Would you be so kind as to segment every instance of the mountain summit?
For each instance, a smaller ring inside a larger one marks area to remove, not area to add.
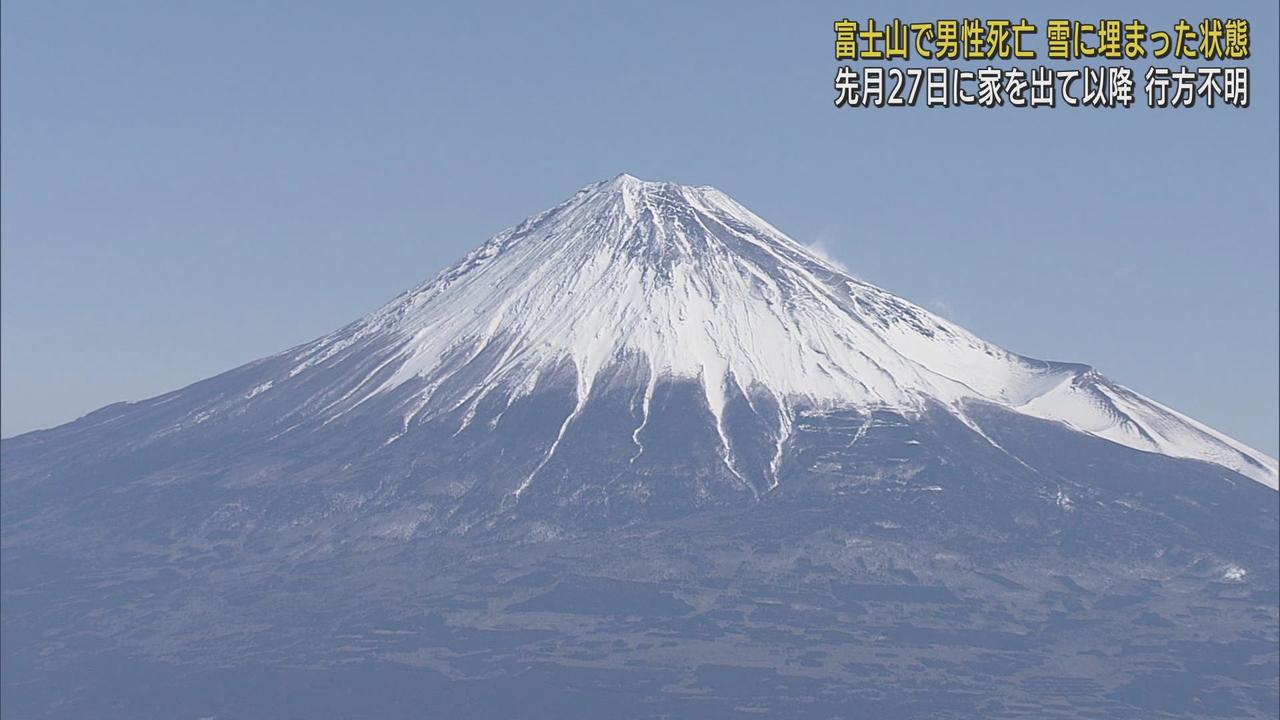
[[[844,273],[716,189],[647,181],[620,174],[500,233],[433,278],[335,333],[155,398],[109,406],[60,427],[3,440],[1,460],[5,716],[272,716],[419,717],[421,709],[478,717],[736,717],[746,708],[778,717],[846,717],[851,706],[877,717],[1166,717],[1168,693],[1183,693],[1192,716],[1274,717],[1280,522],[1276,461],[1077,364],[1033,360],[1004,350],[913,304]]]
[[[713,420],[727,470],[745,474],[725,422],[726,405],[736,398],[746,400],[766,431],[740,444],[765,442],[772,448],[769,463],[743,480],[755,494],[775,487],[796,412],[816,408],[884,408],[911,414],[942,406],[980,433],[964,408],[971,402],[991,403],[1137,449],[1214,463],[1276,488],[1276,461],[1104,378],[1088,366],[1031,360],[987,343],[955,325],[872,285],[853,279],[715,188],[642,181],[625,174],[585,188],[563,203],[495,236],[449,269],[356,324],[291,353],[287,377],[268,379],[277,394],[338,366],[322,402],[296,415],[299,420],[334,421],[380,397],[393,398],[400,425],[383,440],[396,443],[418,422],[464,407],[463,428],[483,402],[512,403],[555,372],[572,375],[573,407],[561,418],[550,456],[606,376],[624,368],[643,389],[634,440],[639,453],[656,384],[663,379],[685,379],[698,384]],[[452,394],[440,392],[460,371],[476,381]],[[519,495],[534,479],[535,471],[514,490]],[[362,358],[358,371],[349,361]]]

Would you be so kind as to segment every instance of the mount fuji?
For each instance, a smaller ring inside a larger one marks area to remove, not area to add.
[[[714,188],[642,181],[625,174],[595,185],[495,236],[435,277],[335,333],[155,398],[108,406],[63,426],[3,440],[3,704],[5,717],[317,716],[326,717],[727,717],[749,712],[801,717],[1276,717],[1280,526],[1276,460],[1106,378],[1090,366],[1024,358],[839,269]]]

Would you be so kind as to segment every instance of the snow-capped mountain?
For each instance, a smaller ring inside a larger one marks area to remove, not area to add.
[[[1182,716],[1274,717],[1280,521],[1275,460],[1105,378],[1087,365],[1033,360],[1002,349],[884,290],[852,278],[717,190],[616,176],[498,234],[439,275],[335,333],[152,399],[109,406],[63,426],[2,441],[4,716],[274,716],[421,717],[424,706],[445,717],[739,717],[745,708],[778,717],[846,717],[851,706],[877,717],[1169,717],[1168,693],[1194,694]]]
[[[290,353],[289,373],[249,392],[284,392],[309,374],[359,355],[363,366],[298,416],[330,422],[378,397],[412,385],[393,409],[402,425],[383,440],[397,443],[416,421],[465,408],[460,428],[472,421],[482,401],[509,402],[531,392],[546,374],[569,368],[574,382],[574,407],[562,417],[548,457],[580,414],[603,375],[624,362],[636,363],[641,377],[640,418],[633,435],[638,453],[658,378],[687,378],[699,384],[714,421],[726,466],[736,474],[734,442],[724,427],[725,404],[731,396],[745,396],[770,429],[773,451],[762,487],[774,487],[797,408],[884,408],[915,415],[938,403],[977,430],[964,411],[967,401],[988,402],[1137,449],[1214,463],[1276,488],[1276,461],[1107,379],[1088,366],[1035,360],[1010,353],[919,307],[840,271],[715,188],[642,181],[625,174],[585,188],[563,203],[495,236],[444,272],[353,325]],[[445,398],[440,390],[459,370],[483,367],[476,384]],[[535,479],[536,469],[515,490],[518,495]],[[767,413],[753,404],[760,396],[768,399]]]

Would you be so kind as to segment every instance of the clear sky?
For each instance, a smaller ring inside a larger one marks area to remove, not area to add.
[[[718,186],[801,242],[818,244],[859,276],[937,311],[1017,353],[1089,363],[1115,379],[1265,451],[1277,455],[1278,223],[1277,6],[1259,3],[727,3],[512,4],[469,3],[3,2],[1,261],[3,435],[65,422],[106,403],[151,396],[327,333],[432,274],[485,238],[595,181],[618,174]],[[1168,27],[1177,16],[1242,15],[1252,22],[1253,101],[1249,110],[836,110],[833,105],[832,21],[838,18],[1020,17],[1031,19],[1133,17]]]

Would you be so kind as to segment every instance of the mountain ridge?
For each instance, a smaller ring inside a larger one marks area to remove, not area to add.
[[[646,399],[660,374],[699,379],[719,428],[722,424],[727,382],[746,395],[764,389],[778,406],[777,444],[785,443],[788,408],[792,403],[920,410],[925,399],[937,400],[963,417],[962,400],[982,399],[1137,449],[1214,462],[1276,489],[1276,460],[1107,379],[1088,365],[1037,360],[1009,352],[899,297],[844,273],[713,187],[642,181],[626,173],[584,188],[564,202],[494,236],[452,266],[348,327],[300,347],[290,378],[375,336],[397,348],[329,408],[340,414],[415,378],[428,378],[427,387],[399,409],[405,429],[431,407],[431,395],[457,351],[470,353],[463,365],[492,344],[503,352],[472,401],[500,386],[513,398],[536,386],[538,373],[568,357],[574,366],[579,412],[603,367],[638,352],[650,366]]]
[[[433,413],[432,396],[464,352],[463,366],[493,344],[502,354],[467,401],[472,409],[482,396],[499,389],[511,400],[536,387],[539,373],[567,358],[574,368],[577,402],[557,438],[581,410],[601,369],[634,353],[647,363],[645,408],[659,375],[693,378],[701,384],[725,449],[726,464],[733,470],[723,419],[727,384],[743,395],[768,393],[776,405],[774,482],[793,405],[844,406],[919,411],[927,401],[937,401],[963,420],[965,400],[984,400],[1136,449],[1215,463],[1278,490],[1277,460],[1106,378],[1086,364],[1038,360],[1005,350],[908,301],[847,274],[713,187],[644,181],[625,173],[583,188],[563,202],[495,235],[447,268],[368,315],[325,336],[270,357],[293,356],[294,363],[283,377],[263,381],[246,390],[245,402],[278,389],[300,374],[377,340],[379,362],[364,368],[365,376],[312,412],[327,413],[324,423],[412,380],[426,378],[426,384],[396,408],[403,426],[384,441],[397,442],[422,412]]]

